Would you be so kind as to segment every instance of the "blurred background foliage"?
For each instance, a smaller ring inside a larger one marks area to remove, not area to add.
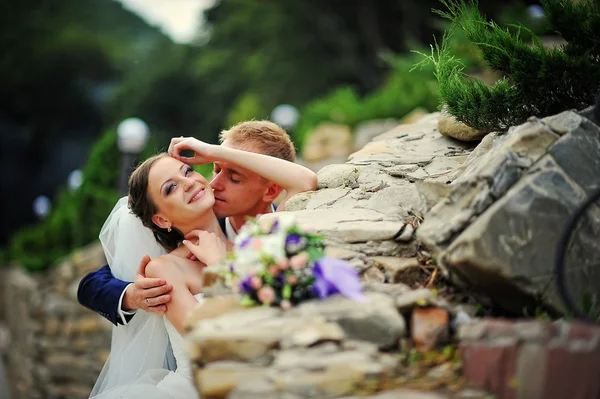
[[[340,122],[352,127],[363,121],[382,118],[400,118],[418,106],[433,112],[438,107],[437,85],[432,68],[412,70],[419,57],[410,51],[427,49],[448,25],[430,10],[442,7],[438,0],[381,0],[377,1],[311,0],[295,1],[219,0],[197,17],[203,21],[192,43],[177,43],[115,0],[22,0],[0,3],[0,45],[4,52],[0,60],[0,126],[2,185],[13,198],[5,207],[1,240],[3,263],[13,260],[32,270],[42,270],[75,248],[95,240],[104,221],[118,197],[116,188],[122,160],[116,145],[115,128],[122,119],[133,116],[143,119],[150,127],[153,140],[139,159],[166,147],[171,136],[190,135],[215,144],[219,131],[242,120],[268,118],[274,107],[285,102],[299,108],[298,124],[289,130],[299,150],[307,135],[322,121]],[[526,23],[534,28],[524,9],[535,1],[496,2],[480,1],[481,12],[502,22]],[[453,36],[453,49],[473,72],[479,67],[474,47],[459,34]],[[53,200],[53,210],[43,221],[37,220],[30,207],[34,198],[43,193]],[[74,191],[66,187],[67,174],[79,167],[84,172],[83,184]]]

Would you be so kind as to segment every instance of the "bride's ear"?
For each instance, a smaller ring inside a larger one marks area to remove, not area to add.
[[[171,223],[166,219],[165,219],[161,216],[157,214],[156,214],[152,216],[152,220],[155,225],[159,227],[165,229],[169,229],[167,228],[171,227]]]

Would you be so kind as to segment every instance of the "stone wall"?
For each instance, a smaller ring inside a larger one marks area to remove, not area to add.
[[[223,289],[205,290],[208,300],[197,307],[189,320],[189,343],[196,385],[203,398],[283,398],[386,397],[469,398],[488,397],[487,393],[471,390],[463,378],[501,398],[570,398],[570,392],[585,392],[584,398],[596,398],[600,390],[592,374],[597,376],[598,329],[583,329],[566,322],[505,323],[509,336],[476,335],[495,321],[474,322],[474,303],[485,302],[521,318],[539,309],[557,313],[559,300],[552,288],[554,248],[569,216],[593,189],[600,186],[600,127],[574,111],[547,118],[534,118],[504,134],[490,133],[478,145],[461,142],[438,134],[439,114],[430,114],[412,125],[402,125],[376,137],[342,164],[329,165],[318,171],[318,191],[297,195],[288,202],[287,209],[294,212],[300,224],[326,236],[327,255],[349,261],[360,272],[370,303],[364,304],[333,296],[323,301],[308,301],[287,312],[268,308],[241,309]],[[599,282],[600,268],[589,261],[597,257],[597,245],[587,246],[570,272],[579,276],[576,282]],[[555,375],[566,373],[590,377],[559,381],[578,384],[577,389],[548,390]],[[585,242],[597,242],[600,220],[595,213],[582,231]],[[548,366],[544,373],[519,387],[519,381],[538,369],[536,365]],[[456,363],[452,354],[458,345],[462,363]],[[405,389],[432,390],[436,393],[409,392]],[[208,268],[204,271],[214,277],[219,270]],[[527,335],[534,330],[547,331],[536,336]]]
[[[76,297],[76,290],[81,277],[106,263],[100,244],[96,243],[78,250],[45,273],[28,273],[17,266],[6,270],[2,281],[5,322],[10,333],[10,344],[7,351],[6,364],[13,399],[87,398],[108,355],[111,326],[109,322],[78,304]]]
[[[191,331],[186,338],[190,344],[197,387],[202,397],[219,398],[320,398],[377,395],[381,391],[390,391],[389,396],[442,398],[485,397],[483,392],[469,391],[460,376],[451,334],[455,327],[474,313],[468,304],[455,302],[448,288],[438,284],[436,267],[428,253],[420,248],[414,234],[427,208],[414,183],[426,178],[444,184],[455,179],[453,172],[465,162],[475,145],[441,136],[437,130],[439,114],[434,113],[411,125],[401,125],[376,137],[359,151],[351,155],[346,163],[326,166],[318,172],[318,191],[296,195],[285,207],[294,213],[299,224],[325,236],[327,256],[348,260],[360,273],[369,303],[357,303],[338,296],[322,301],[308,301],[286,312],[268,308],[239,309],[235,298],[218,295],[224,292],[212,287],[205,290],[205,296],[217,295],[198,306],[188,321]],[[428,395],[417,393],[416,389],[437,391]],[[208,267],[205,271],[214,277],[218,270]]]

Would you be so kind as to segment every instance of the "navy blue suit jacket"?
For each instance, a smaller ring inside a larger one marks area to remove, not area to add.
[[[81,281],[78,287],[77,297],[80,304],[98,313],[116,325],[123,324],[118,314],[119,301],[124,290],[130,282],[125,282],[114,277],[111,272],[109,265],[106,265],[101,268],[86,275]],[[220,226],[225,232],[225,219],[219,219]],[[126,316],[128,322],[134,315],[130,316]]]

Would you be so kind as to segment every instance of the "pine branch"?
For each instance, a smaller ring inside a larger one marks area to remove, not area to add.
[[[596,57],[600,56],[600,1],[595,0],[588,1],[547,0],[543,0],[542,3],[548,23],[553,30],[568,42],[564,52],[571,55],[576,55],[589,54]]]
[[[476,0],[441,0],[448,10],[435,12],[452,21],[451,28],[444,36],[441,48],[436,43],[429,55],[424,55],[424,62],[432,62],[435,66],[435,75],[439,82],[441,100],[448,106],[449,112],[459,120],[476,129],[484,131],[505,130],[510,126],[524,122],[528,117],[534,115],[542,117],[572,108],[581,109],[592,103],[596,94],[600,89],[600,56],[596,55],[600,35],[588,37],[589,33],[600,29],[600,24],[592,25],[596,21],[600,21],[600,8],[598,0],[588,0],[572,4],[567,0],[546,0],[545,4],[551,8],[550,17],[558,21],[557,28],[563,24],[569,25],[561,28],[572,40],[562,49],[545,49],[541,41],[529,30],[533,42],[527,44],[521,37],[521,29],[528,29],[520,26],[513,32],[485,19],[478,10]],[[455,28],[465,32],[467,38],[477,46],[490,69],[502,72],[505,77],[490,87],[464,74],[464,66],[449,52],[447,43]],[[586,45],[593,46],[584,51]]]

